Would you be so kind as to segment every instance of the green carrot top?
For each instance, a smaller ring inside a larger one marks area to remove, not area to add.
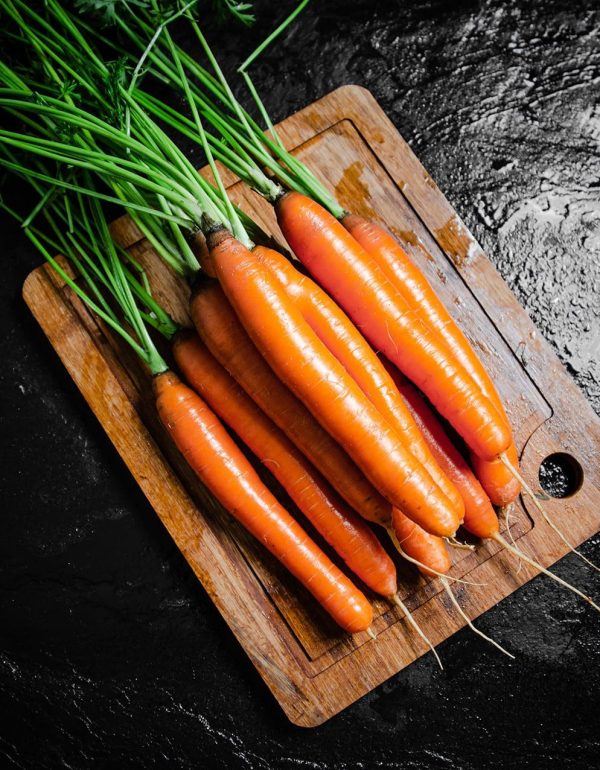
[[[82,301],[128,344],[145,363],[152,374],[158,374],[170,368],[159,353],[147,327],[152,327],[168,339],[174,335],[178,327],[153,296],[144,270],[128,253],[115,245],[99,201],[92,197],[71,193],[66,194],[55,187],[42,185],[38,180],[25,176],[40,199],[30,214],[24,217],[20,215],[4,202],[0,202],[0,206],[21,223],[24,233],[38,251]],[[56,254],[66,257],[79,276],[75,278]]]

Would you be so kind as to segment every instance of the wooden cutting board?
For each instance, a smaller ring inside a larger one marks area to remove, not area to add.
[[[41,267],[29,274],[24,286],[25,300],[116,448],[202,584],[291,721],[302,726],[319,725],[428,651],[396,608],[374,597],[376,641],[364,633],[350,637],[336,629],[307,593],[218,506],[187,469],[154,416],[149,377],[132,354],[90,314],[49,268]],[[423,167],[367,90],[352,86],[339,89],[279,124],[279,130],[288,147],[321,176],[347,208],[387,224],[414,258],[470,338],[497,385],[511,419],[525,477],[537,488],[540,462],[551,453],[566,452],[582,470],[581,488],[564,500],[545,499],[547,510],[577,545],[600,529],[600,422],[517,301]],[[495,545],[481,544],[474,553],[455,549],[452,574],[486,585],[454,585],[466,613],[475,618],[532,578],[536,572],[523,565],[518,573],[514,559]],[[400,565],[401,595],[435,645],[452,635],[464,624],[441,591],[440,582],[420,579],[411,568]],[[114,223],[113,233],[146,267],[158,297],[179,321],[186,322],[187,291],[163,267],[126,217]],[[527,500],[519,502],[512,515],[512,532],[520,547],[548,567],[568,550]],[[268,230],[279,235],[272,212],[262,199],[225,174],[233,198]]]

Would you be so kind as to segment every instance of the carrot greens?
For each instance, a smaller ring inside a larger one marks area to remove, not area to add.
[[[77,217],[71,217],[67,210],[66,198],[51,188],[44,189],[37,181],[25,176],[44,202],[43,208],[36,207],[44,220],[45,229],[32,225],[32,215],[23,218],[2,201],[0,206],[21,223],[24,234],[75,294],[135,351],[154,375],[166,371],[168,367],[149,334],[147,324],[154,327],[169,337],[175,332],[176,326],[167,314],[154,299],[149,291],[126,265],[111,237],[106,219],[98,201],[93,198],[78,195],[74,202],[77,208]],[[63,262],[53,255],[58,252],[66,257],[83,279],[86,288],[83,288]]]

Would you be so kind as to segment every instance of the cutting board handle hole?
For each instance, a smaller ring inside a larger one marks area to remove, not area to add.
[[[570,497],[579,491],[583,483],[584,475],[581,465],[572,455],[562,452],[558,452],[547,456],[542,462],[539,469],[539,482],[544,491],[554,498],[565,498]]]

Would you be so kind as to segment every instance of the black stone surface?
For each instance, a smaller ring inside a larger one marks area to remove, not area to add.
[[[485,615],[479,623],[518,655],[513,663],[465,631],[440,646],[446,669],[440,672],[429,654],[322,728],[306,732],[289,725],[177,551],[79,395],[20,299],[22,279],[39,261],[14,226],[3,220],[0,316],[1,499],[0,534],[0,766],[27,768],[343,768],[349,770],[377,768],[597,768],[599,752],[600,625],[598,615],[540,577]],[[254,70],[271,112],[277,120],[344,83],[360,83],[372,91],[469,226],[592,403],[600,412],[600,11],[596,0],[515,0],[511,2],[431,0],[334,0],[311,3],[300,22]],[[259,23],[250,34],[237,29],[211,33],[229,70],[294,3],[258,1]],[[571,556],[557,565],[557,573],[599,597],[600,578]],[[597,536],[582,550],[600,562]]]

